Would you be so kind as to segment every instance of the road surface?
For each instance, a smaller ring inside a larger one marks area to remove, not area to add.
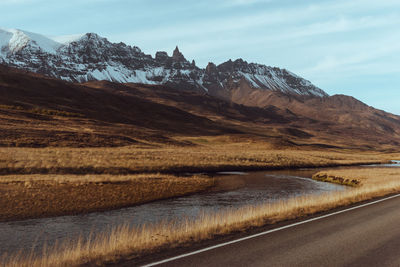
[[[287,226],[283,229],[277,230],[244,240],[209,248],[204,251],[194,251],[191,256],[179,255],[177,259],[169,258],[163,263],[158,262],[156,266],[292,266],[400,266],[400,197],[393,198],[319,219],[299,224]]]

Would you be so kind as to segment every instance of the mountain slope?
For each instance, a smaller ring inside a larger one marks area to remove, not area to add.
[[[263,65],[246,62],[240,59],[234,61],[230,60],[217,66],[210,62],[205,70],[197,67],[194,61],[189,62],[176,47],[171,57],[165,52],[157,52],[154,58],[145,54],[137,47],[128,46],[123,43],[112,43],[94,33],[89,33],[72,37],[51,39],[41,35],[19,30],[0,30],[0,61],[9,66],[23,69],[68,81],[79,82],[84,82],[96,80],[105,80],[123,83],[127,82],[160,85],[166,85],[177,88],[201,92],[229,99],[231,89],[246,87],[268,91],[280,91],[288,94],[321,97],[328,96],[325,92],[313,85],[308,81],[284,69],[274,68]]]
[[[397,149],[400,144],[400,117],[374,109],[350,97],[344,96],[336,96],[320,98],[288,95],[281,92],[270,92],[270,103],[260,108],[237,104],[193,91],[184,91],[161,85],[124,84],[102,81],[75,84],[3,66],[0,66],[0,146],[109,146],[174,144],[179,145],[193,145],[190,138],[200,138],[206,136],[229,138],[233,140],[261,141],[277,148],[283,147],[300,148],[309,147],[327,148],[325,147],[389,150]]]
[[[400,117],[396,115],[388,113],[384,111],[373,108],[350,96],[342,95],[337,95],[321,98],[314,98],[290,95],[274,92],[268,92],[257,90],[246,91],[242,90],[237,90],[232,95],[232,101],[238,103],[248,106],[264,108],[273,105],[285,108],[296,115],[308,118],[314,121],[316,125],[319,125],[321,131],[328,129],[334,135],[342,136],[347,135],[352,142],[357,142],[360,140],[369,140],[371,148],[379,143],[391,142],[388,140],[397,140],[400,135]],[[382,140],[386,137],[386,141]],[[396,141],[392,144],[398,143]]]
[[[124,145],[132,143],[161,142],[181,143],[177,136],[229,135],[246,136],[251,139],[260,138],[276,145],[363,148],[390,148],[400,145],[400,120],[398,116],[374,109],[351,97],[340,95],[330,96],[306,80],[286,70],[247,62],[240,59],[216,65],[210,62],[205,69],[198,68],[194,61],[189,62],[177,47],[170,56],[165,52],[157,52],[154,58],[145,54],[137,47],[128,46],[122,43],[112,43],[94,33],[52,39],[41,35],[19,30],[0,30],[0,62],[5,66],[0,68],[0,97],[2,129],[1,145],[72,145],[77,146]],[[28,137],[22,139],[22,132]]]
[[[205,117],[197,116],[177,108],[147,100],[137,95],[123,95],[104,90],[95,89],[78,84],[74,84],[0,66],[0,145],[5,146],[106,146],[125,145],[137,143],[146,143],[146,141],[166,143],[180,143],[170,138],[170,136],[189,135],[212,135],[228,133],[237,134],[237,130],[216,123]]]
[[[374,108],[367,105],[358,100],[353,97],[344,95],[337,95],[321,98],[313,98],[289,95],[280,93],[268,92],[258,90],[246,91],[235,91],[232,96],[232,101],[238,103],[248,106],[259,107],[264,108],[273,105],[280,107],[285,107],[292,112],[298,115],[306,117],[321,122],[346,126],[350,128],[357,128],[364,129],[366,134],[370,131],[390,131],[394,134],[400,134],[398,128],[400,124],[400,117]]]

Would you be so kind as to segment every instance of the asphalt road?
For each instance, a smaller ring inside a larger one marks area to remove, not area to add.
[[[158,266],[288,266],[400,266],[400,196],[388,200],[305,223],[238,242],[211,249],[188,256],[162,263]]]

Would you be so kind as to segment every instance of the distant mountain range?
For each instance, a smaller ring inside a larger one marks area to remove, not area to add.
[[[350,96],[338,95],[326,97],[300,97],[272,91],[267,95],[243,98],[246,105],[236,103],[194,91],[178,89],[162,85],[149,85],[100,81],[94,81],[83,83],[73,83],[5,66],[0,66],[0,146],[18,146],[33,147],[56,146],[92,147],[138,145],[151,146],[159,144],[190,145],[193,137],[212,136],[221,136],[222,140],[261,140],[272,147],[311,148],[355,149],[397,151],[400,141],[400,117],[368,106]]]
[[[210,62],[205,69],[197,67],[194,61],[188,62],[177,46],[170,57],[166,52],[157,52],[154,57],[145,54],[137,47],[129,46],[123,43],[112,43],[94,33],[52,39],[42,35],[21,30],[0,30],[0,62],[9,66],[22,69],[60,79],[75,82],[83,82],[101,80],[123,83],[127,82],[157,85],[165,85],[181,89],[193,90],[232,100],[240,92],[246,92],[250,89],[258,91],[276,91],[293,95],[317,97],[324,97],[328,96],[324,91],[318,88],[308,81],[286,70],[253,63],[248,63],[240,58],[234,61],[230,60],[217,66]]]
[[[182,145],[194,145],[184,138],[199,136],[220,136],[245,140],[262,140],[274,147],[291,147],[336,148],[397,151],[400,141],[400,117],[369,106],[350,96],[340,95],[330,96],[306,80],[284,69],[274,68],[241,60],[228,61],[217,66],[210,62],[205,69],[197,67],[194,61],[189,62],[177,47],[171,56],[164,52],[157,52],[154,58],[143,53],[139,48],[128,46],[122,43],[115,44],[93,33],[65,38],[48,38],[41,35],[19,30],[0,30],[0,146],[118,146],[136,144],[145,145],[163,143]]]

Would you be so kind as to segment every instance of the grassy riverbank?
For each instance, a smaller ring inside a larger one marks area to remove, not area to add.
[[[400,191],[400,169],[383,169],[379,168],[369,169],[336,170],[321,172],[316,176],[332,176],[359,181],[359,185],[343,192],[338,192],[317,196],[295,198],[284,202],[254,206],[244,207],[238,210],[232,210],[215,214],[205,214],[195,221],[183,221],[172,224],[162,224],[147,226],[143,228],[133,228],[126,226],[122,226],[109,233],[105,233],[94,237],[88,242],[79,241],[74,243],[67,243],[54,248],[49,248],[40,257],[17,255],[8,259],[6,265],[13,266],[53,266],[81,264],[86,262],[97,263],[116,260],[128,255],[134,257],[146,253],[154,252],[161,248],[178,246],[201,240],[210,239],[217,235],[226,234],[247,229],[253,227],[271,224],[284,220],[297,218],[363,201]]]
[[[200,177],[182,178],[184,172],[208,172],[230,170],[259,170],[363,164],[385,162],[385,155],[377,153],[353,153],[349,151],[277,150],[271,149],[270,144],[245,140],[233,140],[221,138],[204,137],[199,139],[189,139],[192,145],[182,146],[142,147],[138,146],[107,148],[0,148],[0,211],[0,221],[84,213],[125,207],[160,199],[190,194],[205,190],[213,186],[214,180]]]
[[[147,174],[143,175],[26,175],[14,175],[0,176],[0,221],[18,220],[22,219],[76,214],[107,210],[126,207],[151,201],[190,194],[206,190],[214,185],[214,179],[200,176],[183,177],[157,174]]]
[[[371,188],[371,189],[380,187],[386,185],[395,184],[400,181],[400,168],[360,168],[338,169],[322,171],[317,173],[313,175],[313,179],[321,181],[335,183],[357,187]]]
[[[93,174],[109,174],[118,175],[123,174],[156,173],[208,172],[228,170],[259,170],[263,169],[286,168],[317,167],[379,163],[386,161],[386,155],[381,153],[372,153],[341,150],[280,150],[272,149],[268,143],[240,141],[236,142],[224,142],[212,139],[201,139],[204,144],[187,146],[139,147],[95,148],[0,148],[0,175],[15,174],[74,174],[78,175]]]

